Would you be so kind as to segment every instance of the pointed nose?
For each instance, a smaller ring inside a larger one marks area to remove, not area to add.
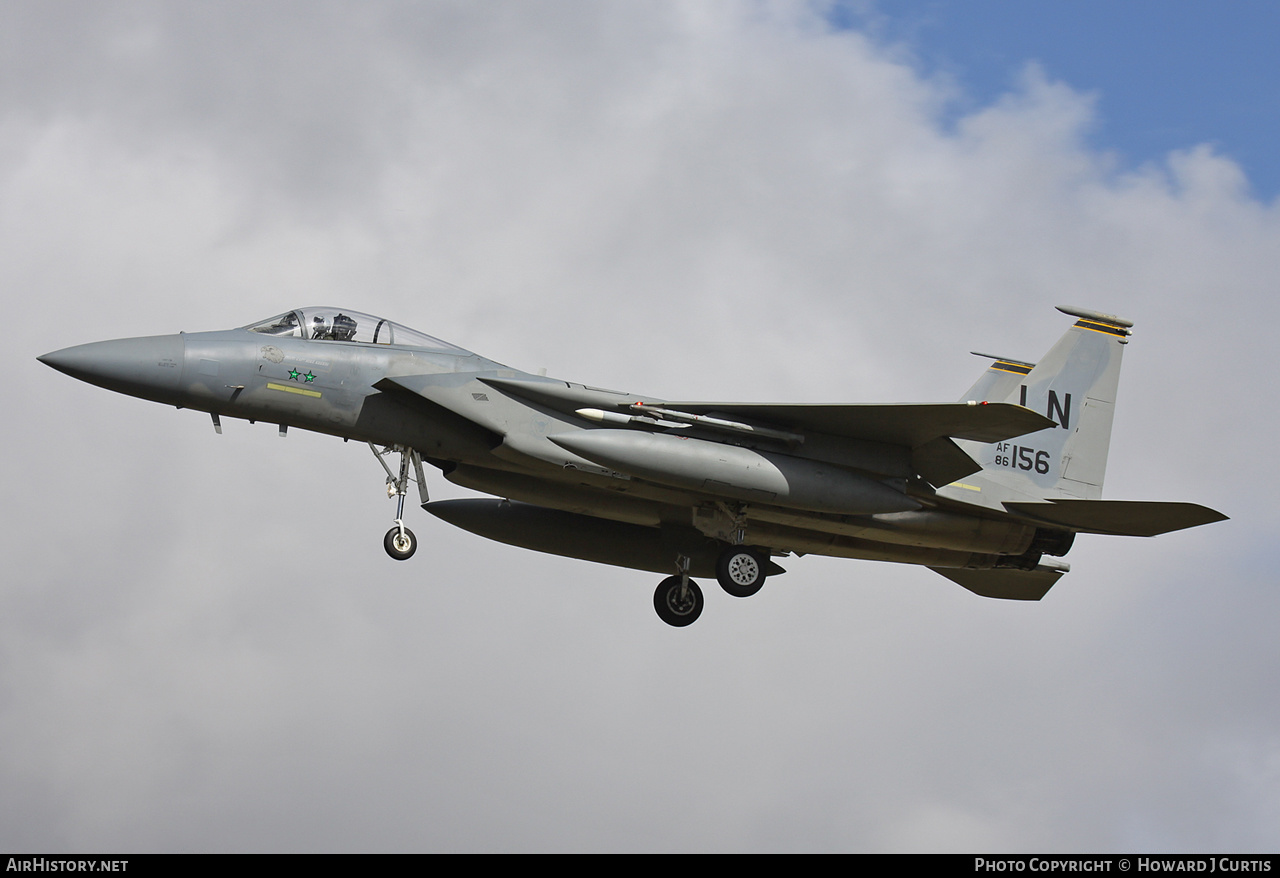
[[[125,394],[164,401],[172,395],[179,383],[183,367],[184,347],[183,335],[173,335],[113,340],[80,345],[48,353],[37,358],[40,362],[80,380]]]

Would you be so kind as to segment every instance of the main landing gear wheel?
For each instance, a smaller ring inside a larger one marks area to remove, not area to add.
[[[731,547],[721,554],[717,562],[716,569],[717,580],[724,591],[734,597],[749,597],[755,594],[762,588],[766,577],[763,560],[758,553],[743,547]]]
[[[702,591],[695,582],[676,574],[663,580],[659,585],[654,596],[654,604],[656,612],[663,621],[672,626],[683,627],[692,624],[702,612],[704,601]],[[687,584],[682,588],[682,577]]]
[[[411,530],[397,526],[390,529],[384,537],[384,548],[391,558],[402,561],[408,559],[415,553],[417,546],[417,539]]]

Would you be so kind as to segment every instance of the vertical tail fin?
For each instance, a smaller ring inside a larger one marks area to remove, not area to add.
[[[1059,498],[1100,499],[1104,479],[1123,350],[1133,322],[1121,318],[1075,308],[1059,307],[1059,311],[1079,319],[1036,365],[998,357],[966,395],[967,400],[1017,403],[1044,414],[1058,426],[1004,442],[987,444],[961,440],[956,441],[984,469],[939,491],[970,503],[1000,508],[1003,502]]]

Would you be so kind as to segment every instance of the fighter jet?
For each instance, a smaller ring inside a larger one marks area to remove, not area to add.
[[[1077,320],[1038,363],[982,353],[991,363],[958,403],[835,405],[672,401],[589,386],[518,371],[392,321],[341,308],[299,308],[238,329],[103,341],[47,353],[38,360],[73,377],[124,394],[209,413],[219,434],[225,417],[279,424],[368,443],[384,471],[397,516],[383,543],[391,559],[408,560],[419,547],[404,521],[404,503],[412,482],[426,511],[480,536],[533,550],[667,575],[656,588],[653,605],[662,621],[679,628],[697,620],[705,601],[695,578],[713,577],[730,596],[749,597],[783,570],[776,559],[813,554],[924,565],[978,595],[1038,601],[1070,567],[1063,560],[1078,533],[1149,536],[1226,519],[1214,510],[1190,503],[1101,500],[1122,355],[1134,324],[1119,317],[1071,307],[1057,309]],[[499,499],[429,500],[423,462],[452,482]]]

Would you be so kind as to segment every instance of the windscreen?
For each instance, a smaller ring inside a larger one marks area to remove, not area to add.
[[[249,331],[277,337],[290,337],[311,340],[419,347],[427,349],[465,355],[469,352],[448,343],[389,320],[351,310],[321,307],[294,310],[248,326]]]

